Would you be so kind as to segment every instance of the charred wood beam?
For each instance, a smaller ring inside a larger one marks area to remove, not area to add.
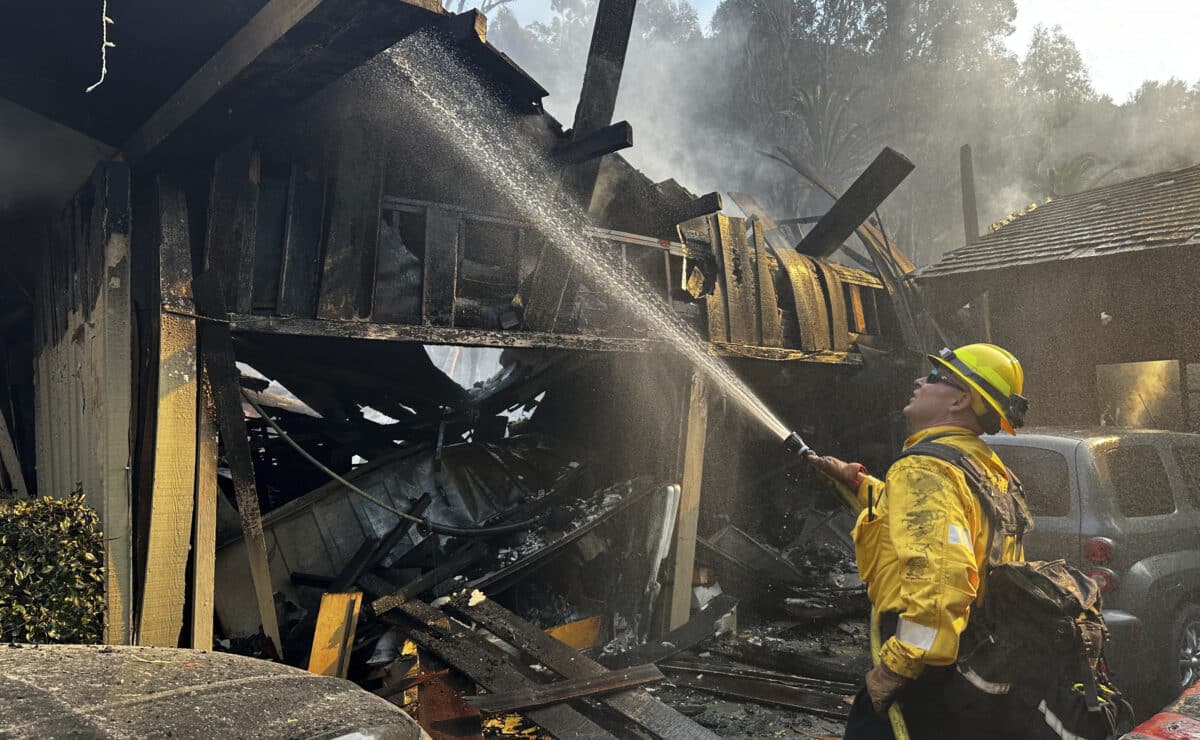
[[[633,146],[633,133],[631,125],[624,120],[572,139],[555,150],[554,156],[557,161],[563,164],[579,164]]]
[[[843,697],[831,694],[754,678],[688,671],[672,671],[671,681],[674,685],[770,705],[780,706],[833,718],[845,718],[848,714],[849,708]]]
[[[521,711],[589,696],[609,693],[662,680],[664,676],[656,666],[650,664],[617,671],[613,671],[591,677],[567,680],[506,693],[500,693],[469,697],[465,700],[471,706],[484,713],[500,713],[512,711]]]
[[[306,319],[287,317],[234,314],[230,316],[230,328],[238,333],[279,334],[298,336],[313,336],[467,346],[560,349],[584,352],[659,352],[672,351],[665,342],[654,340],[543,332],[483,330],[382,323]],[[845,353],[825,350],[801,351],[718,342],[712,342],[712,348],[721,356],[780,361],[816,362],[826,364],[859,364],[861,360]]]
[[[382,615],[400,606],[409,600],[433,588],[444,581],[451,579],[465,569],[483,559],[487,554],[489,548],[481,542],[475,541],[453,555],[448,560],[420,576],[396,592],[375,600],[370,605],[371,612],[376,615]]]
[[[253,587],[269,650],[282,659],[282,647],[269,570],[269,563],[251,453],[242,406],[242,397],[230,329],[219,319],[227,314],[218,274],[207,270],[193,280],[196,312],[215,320],[199,321],[202,359],[212,387],[219,433],[232,476]]]
[[[723,200],[719,192],[711,192],[696,198],[682,207],[669,213],[667,219],[671,222],[672,226],[692,219],[716,213],[723,209]]]
[[[491,599],[472,605],[468,595],[459,595],[451,598],[449,608],[483,627],[552,671],[569,679],[603,676],[607,670],[604,666],[578,652],[512,613]],[[657,700],[643,689],[635,688],[600,698],[600,702],[654,737],[666,740],[715,740],[718,736]]]
[[[840,247],[870,216],[914,169],[915,165],[902,155],[890,148],[885,148],[795,248],[802,253],[813,256],[828,257]]]
[[[271,0],[158,109],[122,147],[127,159],[137,165],[153,165],[180,154],[214,153],[253,123],[276,116],[410,34],[444,17],[438,0]]]
[[[384,621],[400,628],[422,649],[427,650],[489,691],[496,693],[526,689],[536,685],[519,672],[516,667],[504,660],[498,660],[479,639],[468,633],[455,633],[445,624],[448,620],[442,612],[419,601],[411,601],[400,605],[395,612],[383,616]],[[613,734],[567,705],[556,705],[523,712],[527,717],[543,729],[557,737],[614,738]]]

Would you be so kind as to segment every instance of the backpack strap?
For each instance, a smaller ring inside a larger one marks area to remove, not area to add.
[[[1002,563],[1003,549],[1003,540],[997,537],[997,532],[1013,536],[1020,543],[1032,520],[1024,500],[1023,490],[1019,481],[1011,472],[1006,470],[1009,486],[1009,491],[1002,491],[993,486],[984,471],[967,455],[958,449],[935,440],[954,435],[944,434],[927,438],[903,451],[897,460],[915,456],[931,457],[953,465],[963,472],[964,478],[989,522],[989,530],[987,547],[989,567]]]

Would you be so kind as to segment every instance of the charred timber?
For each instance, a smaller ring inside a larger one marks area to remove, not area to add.
[[[871,215],[916,167],[912,162],[891,148],[885,148],[796,247],[799,252],[810,256],[827,257],[837,250]]]
[[[633,133],[631,125],[625,120],[582,135],[571,140],[554,151],[554,158],[562,164],[578,164],[631,147],[633,143]]]

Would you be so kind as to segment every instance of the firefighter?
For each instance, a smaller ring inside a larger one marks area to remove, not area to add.
[[[962,636],[981,585],[981,573],[989,561],[1023,561],[1020,532],[991,541],[991,523],[965,472],[991,485],[993,493],[1008,497],[1011,479],[1001,460],[979,436],[1003,430],[1012,435],[1021,424],[1027,405],[1023,396],[1023,371],[1015,356],[992,344],[971,344],[929,357],[933,370],[914,382],[912,397],[902,411],[913,431],[903,447],[915,453],[899,457],[882,481],[870,475],[862,465],[828,457],[813,458],[817,470],[855,490],[863,508],[853,532],[857,564],[882,632],[877,665],[866,674],[866,687],[856,698],[847,724],[846,740],[894,737],[887,711],[894,701],[899,703],[911,738],[1002,737],[1003,716],[989,696],[964,686],[954,667]],[[933,440],[957,454],[959,464],[922,454]]]

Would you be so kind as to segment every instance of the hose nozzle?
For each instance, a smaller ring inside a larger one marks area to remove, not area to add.
[[[793,431],[783,440],[784,449],[788,452],[803,456],[813,451],[807,445],[797,432]]]

